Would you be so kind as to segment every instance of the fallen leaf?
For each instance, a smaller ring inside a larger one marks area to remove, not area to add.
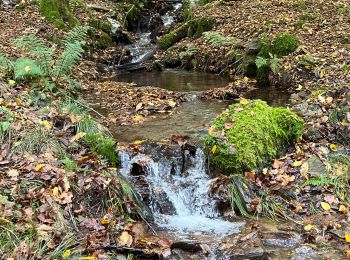
[[[70,142],[72,143],[79,140],[80,139],[86,135],[86,133],[84,132],[80,132],[78,133],[73,137],[71,138]]]
[[[302,165],[303,161],[295,161],[294,163],[293,161],[293,166],[296,167],[298,167]]]
[[[217,150],[217,146],[215,145],[211,148],[211,152],[214,154],[215,154]]]
[[[344,205],[340,205],[339,207],[339,211],[342,212],[346,212],[347,210],[347,209]]]
[[[350,233],[346,233],[345,236],[345,241],[348,243],[350,243]]]
[[[138,103],[135,109],[137,111],[141,110],[143,105],[143,103]]]
[[[250,101],[244,98],[240,100],[240,104],[245,105],[247,105],[249,102]]]
[[[8,176],[11,177],[18,177],[19,175],[19,171],[16,169],[10,169],[7,173]]]
[[[329,204],[330,203],[325,202],[321,202],[321,206],[325,211],[329,211],[331,208]]]
[[[309,166],[308,162],[304,162],[301,166],[300,171],[301,175],[306,179],[308,179],[308,174]]]
[[[37,164],[34,169],[34,171],[38,172],[42,170],[42,168],[46,165],[42,164]]]
[[[314,226],[310,224],[309,224],[305,226],[304,225],[304,230],[308,232],[309,231],[314,228]]]
[[[132,242],[133,242],[133,238],[132,237],[127,231],[123,231],[120,237],[119,236],[118,246],[129,246],[127,247],[131,246]]]

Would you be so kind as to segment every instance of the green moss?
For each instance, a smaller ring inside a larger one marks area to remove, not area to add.
[[[275,37],[273,49],[273,53],[279,56],[284,56],[289,54],[295,51],[299,45],[298,39],[295,36],[288,33],[283,33],[285,34],[280,34]]]
[[[99,31],[98,34],[97,38],[95,42],[96,47],[101,48],[99,49],[104,49],[112,45],[113,41],[113,40],[110,35],[102,31]]]
[[[259,40],[259,52],[258,56],[260,56],[266,58],[270,57],[270,53],[274,52],[273,51],[273,48],[271,39],[267,37],[261,37]]]
[[[232,105],[216,119],[208,135],[205,139],[205,146],[210,152],[212,161],[214,166],[228,174],[254,170],[263,166],[265,163],[274,158],[289,144],[299,139],[303,131],[303,120],[286,108],[273,108],[267,105],[265,101],[255,100]]]
[[[112,25],[108,22],[106,22],[99,20],[95,19],[92,19],[89,21],[89,25],[94,28],[102,31],[109,34],[110,33],[112,29]]]
[[[60,29],[71,28],[78,24],[79,24],[79,22],[74,16],[69,5],[69,2],[66,0],[41,0],[40,3],[40,11],[47,21],[53,24],[58,28]]]
[[[212,29],[213,25],[213,19],[209,17],[210,18],[194,19],[193,19],[182,24],[169,33],[159,38],[158,39],[158,43],[161,49],[166,49],[174,45],[174,44],[187,36],[189,36],[200,37],[204,31],[207,31]]]

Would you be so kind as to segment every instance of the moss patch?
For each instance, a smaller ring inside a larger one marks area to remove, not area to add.
[[[40,11],[47,21],[53,24],[58,28],[61,29],[65,29],[66,27],[71,28],[78,24],[79,22],[74,16],[69,5],[69,2],[66,0],[41,0],[40,3]]]
[[[174,44],[187,36],[192,36],[196,38],[200,37],[201,36],[203,32],[211,30],[213,26],[213,19],[209,17],[210,18],[194,19],[190,20],[182,24],[175,29],[169,33],[159,38],[158,41],[160,48],[165,49],[166,49],[174,45]]]
[[[280,34],[276,36],[274,42],[273,53],[279,56],[284,56],[289,54],[295,51],[297,48],[299,44],[298,40],[295,36],[288,33],[284,33],[286,34]]]
[[[228,174],[254,170],[264,165],[265,163],[274,158],[289,144],[299,139],[303,131],[303,120],[286,108],[274,108],[267,105],[266,102],[259,100],[251,101],[243,100],[238,104],[233,104],[215,120],[213,125],[210,130],[208,135],[205,139],[205,146],[210,152],[214,166]]]

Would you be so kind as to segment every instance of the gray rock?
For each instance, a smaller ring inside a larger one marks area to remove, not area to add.
[[[325,166],[320,159],[314,156],[314,157],[309,158],[307,162],[308,162],[309,168],[308,172],[311,178],[312,177],[316,177],[323,176],[327,175],[327,171]]]
[[[267,247],[273,247],[290,248],[294,247],[299,244],[301,243],[301,236],[293,232],[277,232],[275,233],[263,233],[261,239],[263,245]]]
[[[304,260],[319,259],[319,257],[313,249],[307,246],[303,246],[296,248],[293,252],[292,257],[291,255],[291,260]]]
[[[311,126],[306,132],[304,135],[307,139],[314,142],[318,140],[322,139],[322,135],[321,131],[317,127]]]

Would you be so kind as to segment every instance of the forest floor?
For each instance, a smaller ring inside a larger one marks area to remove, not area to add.
[[[7,80],[0,80],[0,116],[10,123],[11,135],[1,136],[0,176],[0,253],[6,257],[18,256],[23,259],[34,257],[66,258],[83,255],[103,258],[108,256],[102,245],[116,245],[124,253],[139,253],[134,248],[142,248],[146,254],[168,255],[172,243],[166,239],[145,235],[147,228],[142,225],[141,210],[134,203],[126,182],[115,177],[116,167],[104,158],[98,155],[90,143],[84,140],[83,131],[78,131],[82,121],[92,120],[85,109],[86,105],[74,107],[69,99],[53,96],[58,99],[47,105],[47,99],[52,97],[50,93],[34,96],[30,95],[29,86],[22,84],[9,85]],[[200,17],[212,16],[215,21],[214,30],[225,36],[235,37],[243,47],[263,32],[270,37],[282,32],[294,33],[301,43],[298,50],[284,58],[281,70],[270,80],[280,86],[287,87],[291,93],[291,109],[305,119],[305,133],[302,141],[281,158],[277,159],[261,173],[252,172],[244,174],[256,187],[269,190],[268,202],[275,202],[284,207],[274,216],[293,218],[306,241],[320,247],[329,246],[336,242],[339,249],[349,256],[350,230],[349,219],[350,215],[348,174],[349,170],[350,122],[350,8],[347,1],[227,1],[209,8],[199,6],[194,15]],[[135,88],[130,84],[114,82],[96,68],[96,53],[86,57],[74,71],[74,75],[82,84],[83,89],[108,96],[105,106],[113,107],[116,112],[101,120],[106,126],[110,124],[140,124],[148,118],[171,111],[181,105],[182,98],[180,94],[156,88]],[[47,36],[64,35],[63,31],[56,29],[41,17],[37,6],[28,4],[22,11],[10,6],[0,6],[0,51],[13,59],[24,54],[15,49],[12,40],[26,34],[37,34],[49,47],[54,45]],[[196,70],[218,72],[227,66],[227,55],[231,46],[212,47],[203,36],[197,39],[185,39],[177,44],[175,49],[158,55],[176,55],[191,43],[199,50],[195,56],[197,61]],[[228,87],[204,93],[205,98],[221,98],[227,92],[239,95],[256,84],[254,80],[234,75],[236,71],[230,71],[232,81]],[[106,128],[98,127],[104,135],[109,135]],[[100,124],[90,123],[95,127]]]

